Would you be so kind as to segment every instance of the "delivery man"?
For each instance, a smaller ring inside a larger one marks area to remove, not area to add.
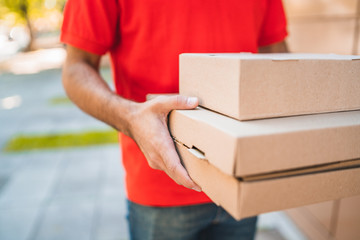
[[[281,0],[95,0],[68,0],[65,7],[61,37],[61,41],[67,44],[67,56],[63,70],[63,84],[70,99],[82,110],[118,130],[121,138],[122,160],[126,174],[126,184],[128,203],[128,215],[131,239],[254,239],[256,227],[256,217],[236,221],[221,208],[213,204],[200,188],[189,176],[180,162],[167,126],[167,114],[174,109],[194,109],[198,104],[198,99],[194,97],[177,96],[164,96],[145,102],[148,93],[178,93],[178,58],[180,53],[191,52],[201,53],[208,52],[286,52],[285,36],[287,36],[285,16]],[[99,74],[100,57],[110,52],[114,82],[116,91],[113,92]]]

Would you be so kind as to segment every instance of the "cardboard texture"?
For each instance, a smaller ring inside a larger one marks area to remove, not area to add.
[[[310,205],[298,208],[290,209],[286,210],[287,214],[291,219],[302,231],[306,235],[309,240],[316,240],[320,239],[327,240],[334,240],[334,238],[337,221],[338,202],[341,200],[334,200],[336,201],[331,201],[315,204]]]
[[[360,194],[360,167],[340,170],[327,171],[316,173],[254,181],[248,181],[240,180],[224,173],[204,159],[197,156],[190,152],[188,148],[180,143],[176,143],[179,154],[190,176],[215,203],[222,206],[226,210],[236,219],[240,219],[272,211],[276,211],[305,205]]]
[[[312,240],[336,240],[324,226],[317,221],[312,215],[308,213],[302,208],[293,208],[295,209],[290,209],[286,210],[286,213],[302,232],[306,235],[307,239]]]
[[[360,88],[360,56],[325,54],[266,54],[235,53],[231,54],[180,54],[180,94],[199,97],[200,105],[213,110],[240,120],[244,120],[285,116],[319,113],[360,109],[360,100],[359,96]]]
[[[170,132],[174,138],[188,146],[200,150],[211,163],[226,174],[241,177],[260,174],[278,172],[286,170],[302,168],[360,158],[360,111],[355,111],[321,114],[249,121],[238,121],[202,108],[194,110],[176,110],[171,113],[169,119]]]
[[[349,198],[340,200],[340,205],[339,209],[337,225],[335,231],[336,239],[341,240],[360,240],[360,196]]]
[[[320,204],[311,205],[299,208],[290,209],[286,210],[287,215],[289,215],[291,219],[303,232],[307,236],[309,240],[316,240],[320,239],[327,240],[356,240],[360,239],[360,196],[356,196],[349,198],[345,198],[329,202],[325,202]]]
[[[321,225],[325,227],[329,234],[334,235],[334,228],[336,224],[337,212],[336,214],[338,203],[335,201],[328,201],[330,202],[326,202],[307,206],[304,207],[304,211],[306,211],[314,217]]]

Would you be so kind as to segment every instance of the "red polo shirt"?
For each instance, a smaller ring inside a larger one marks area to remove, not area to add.
[[[285,17],[281,0],[146,0],[68,0],[65,9],[61,38],[63,42],[99,55],[110,51],[116,92],[125,98],[140,102],[144,101],[147,93],[178,93],[178,57],[180,53],[189,52],[257,52],[258,47],[272,44],[283,40],[287,35]],[[134,141],[126,136],[121,136],[122,158],[126,174],[126,183],[128,198],[136,203],[155,206],[173,206],[203,203],[211,201],[204,193],[199,193],[185,188],[176,184],[163,172],[151,169]]]

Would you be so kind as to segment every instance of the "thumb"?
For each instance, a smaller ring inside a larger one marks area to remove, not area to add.
[[[178,110],[185,109],[193,109],[197,107],[199,103],[199,101],[197,97],[190,97],[179,95],[175,95],[177,96],[171,96],[167,101],[167,106],[169,111],[173,110],[174,109],[180,109]]]

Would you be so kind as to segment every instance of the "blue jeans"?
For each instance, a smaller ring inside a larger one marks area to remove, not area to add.
[[[131,240],[216,240],[251,240],[255,237],[257,217],[248,218],[240,221],[237,221],[221,208],[212,203],[177,207],[151,207],[141,205],[128,201],[128,217],[130,232],[130,236]]]

